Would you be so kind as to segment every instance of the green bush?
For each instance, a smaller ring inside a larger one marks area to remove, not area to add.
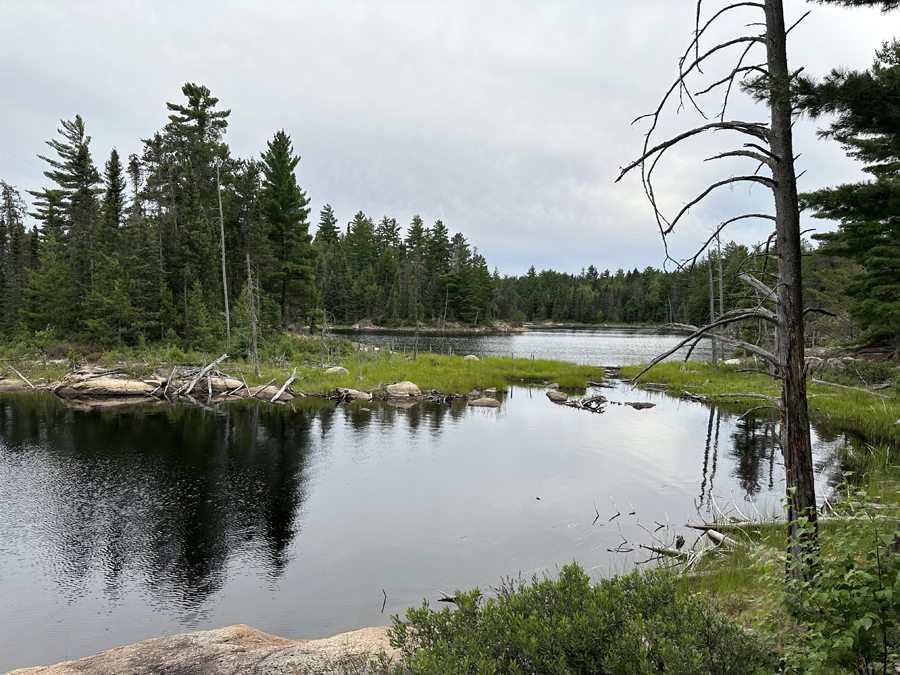
[[[705,601],[680,589],[671,576],[663,572],[616,577],[591,586],[587,574],[575,563],[562,569],[557,580],[533,578],[531,585],[507,584],[500,588],[497,599],[484,600],[478,590],[457,594],[457,610],[432,611],[427,604],[408,610],[406,623],[393,616],[391,643],[402,651],[402,661],[392,664],[385,659],[370,664],[370,674],[507,673],[740,673],[771,672],[772,659],[753,635],[712,609]]]
[[[896,519],[869,505],[866,491],[859,491],[837,511],[847,518],[822,528],[818,541],[818,549],[804,560],[789,563],[788,572],[798,567],[810,576],[810,581],[800,583],[796,588],[784,587],[785,567],[773,559],[766,568],[769,579],[776,588],[768,597],[777,601],[784,612],[771,615],[766,623],[774,634],[783,636],[785,628],[781,620],[785,613],[794,624],[790,639],[784,649],[784,673],[829,673],[843,669],[861,673],[893,673],[900,645],[898,622],[900,618],[900,556],[897,551],[899,541]],[[800,528],[812,533],[813,527],[802,519]]]

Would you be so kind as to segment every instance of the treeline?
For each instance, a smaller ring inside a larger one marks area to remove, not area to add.
[[[34,205],[30,212],[19,190],[0,180],[0,330],[5,336],[50,333],[54,338],[112,345],[160,340],[210,350],[226,343],[238,353],[246,348],[253,322],[265,336],[286,328],[297,330],[322,324],[349,324],[365,318],[390,327],[480,325],[542,321],[619,324],[706,323],[713,293],[715,314],[758,300],[738,278],[743,270],[765,275],[765,253],[732,243],[711,250],[691,266],[669,272],[657,269],[600,271],[592,265],[575,275],[531,268],[525,276],[500,276],[462,233],[452,234],[440,220],[428,225],[417,215],[407,225],[387,216],[376,222],[360,211],[343,227],[329,204],[322,209],[312,236],[308,197],[296,182],[299,159],[286,132],[278,130],[257,159],[234,158],[224,140],[230,111],[218,109],[218,101],[205,86],[188,83],[182,88],[186,104],[167,103],[169,123],[143,142],[143,152],[123,160],[113,148],[101,173],[94,163],[84,121],[79,117],[63,123],[46,156],[48,187],[28,191]],[[805,283],[809,297],[836,316],[811,324],[824,338],[843,339],[855,336],[842,291],[854,270],[851,262],[823,256],[809,248]],[[29,214],[40,226],[26,229]]]

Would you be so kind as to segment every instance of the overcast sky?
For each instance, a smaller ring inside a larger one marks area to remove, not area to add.
[[[311,200],[313,232],[322,206],[330,202],[342,224],[360,210],[376,220],[387,214],[406,226],[416,212],[429,224],[440,218],[451,232],[461,231],[502,274],[522,274],[531,266],[574,272],[593,263],[602,270],[663,265],[663,248],[637,175],[615,183],[619,168],[639,155],[646,124],[631,125],[633,118],[653,110],[674,76],[693,26],[693,0],[430,1],[166,0],[0,0],[0,177],[23,191],[48,186],[41,160],[62,119],[85,118],[95,162],[101,169],[113,146],[123,155],[141,152],[141,141],[166,124],[166,101],[183,103],[180,87],[186,82],[204,83],[231,113],[226,139],[235,157],[258,156],[277,129],[285,129],[302,158],[296,175]],[[813,10],[791,35],[790,66],[820,76],[836,65],[867,69],[879,44],[900,33],[900,12],[824,7],[799,0],[785,0],[788,23]],[[710,178],[747,171],[738,164],[702,163],[702,158],[732,140],[721,134],[672,155],[662,167],[658,191],[671,209],[693,198]],[[801,191],[861,178],[860,172],[835,144],[815,139],[818,122],[800,121],[795,136]],[[691,213],[671,247],[676,256],[686,256],[719,222],[745,209],[768,209],[772,197],[758,186],[724,191]],[[768,235],[767,224],[734,226],[728,237],[749,245]],[[765,111],[737,94],[731,113],[737,119],[765,119]],[[671,112],[662,131],[676,131],[697,121],[696,115]],[[758,17],[744,13],[711,37],[734,35]],[[711,78],[733,62],[734,52],[706,74]],[[720,99],[707,97],[713,114]]]

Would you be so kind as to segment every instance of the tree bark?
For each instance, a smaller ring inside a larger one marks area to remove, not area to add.
[[[799,563],[803,560],[803,554],[815,545],[816,523],[816,502],[809,422],[804,372],[803,313],[801,279],[801,253],[799,212],[792,143],[790,81],[786,52],[786,38],[782,0],[765,0],[765,6],[771,135],[770,146],[776,160],[772,164],[774,186],[778,272],[777,298],[776,349],[782,381],[781,408],[781,445],[785,463],[789,529],[789,558],[793,563],[790,574],[797,580],[808,578],[809,574]],[[807,517],[813,526],[812,533],[803,533],[796,519],[802,517]]]
[[[224,220],[221,193],[220,180],[220,167],[217,162],[216,169],[217,193],[220,219],[221,251],[222,274],[225,312],[226,330],[226,350],[230,350],[230,318],[226,271],[225,235],[224,228]]]

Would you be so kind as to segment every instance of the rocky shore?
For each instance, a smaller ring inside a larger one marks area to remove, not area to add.
[[[280,383],[274,380],[262,385],[250,386],[243,378],[239,379],[218,369],[225,356],[205,366],[176,366],[166,371],[158,370],[145,377],[136,377],[118,370],[95,365],[83,365],[71,371],[55,382],[34,385],[24,375],[17,378],[0,378],[0,392],[46,391],[54,394],[72,407],[82,409],[110,408],[123,405],[177,403],[205,406],[244,399],[253,399],[269,403],[288,404],[295,399],[316,396],[327,398],[337,403],[382,399],[394,402],[428,401],[449,403],[453,400],[465,400],[476,406],[500,406],[496,389],[474,392],[465,395],[444,393],[434,390],[423,392],[414,382],[404,381],[382,385],[371,391],[336,386],[329,394],[308,394],[290,387],[295,380],[293,375]],[[345,375],[350,372],[339,366],[333,366],[324,372],[337,375]],[[474,355],[465,358],[478,360]]]
[[[25,668],[10,671],[4,675],[292,675],[338,674],[358,660],[377,656],[381,651],[392,657],[397,653],[390,645],[386,627],[367,628],[319,640],[293,640],[270,635],[245,625],[236,625],[220,629],[153,638],[133,645],[114,648],[86,658],[46,666]]]

